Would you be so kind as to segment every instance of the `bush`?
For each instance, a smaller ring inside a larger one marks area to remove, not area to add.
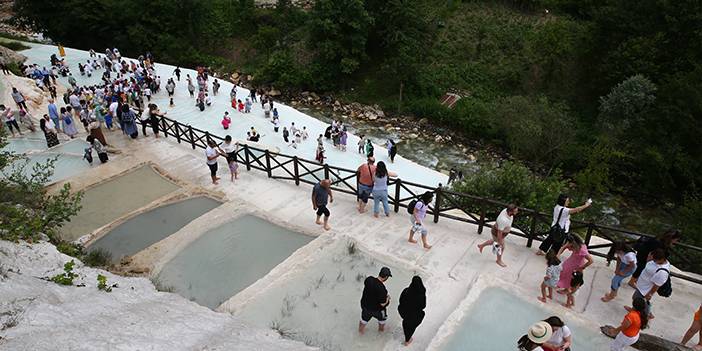
[[[85,265],[93,267],[108,267],[111,263],[112,256],[110,252],[104,249],[94,249],[88,251],[87,254],[83,255],[82,260]]]
[[[550,210],[559,194],[566,188],[566,184],[557,172],[551,176],[543,177],[536,175],[522,163],[515,161],[505,161],[500,164],[494,163],[479,163],[479,171],[467,173],[462,180],[452,184],[452,190],[458,192],[496,200],[507,203],[515,203],[521,207],[526,207],[540,211],[546,211]],[[479,208],[469,206],[470,211],[477,212]]]
[[[16,41],[8,41],[2,40],[1,42],[0,40],[0,45],[5,47],[14,51],[19,51],[23,50],[30,49],[30,47],[20,42]]]

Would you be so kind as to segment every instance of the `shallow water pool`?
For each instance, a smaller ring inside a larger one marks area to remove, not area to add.
[[[252,215],[245,215],[207,232],[183,250],[165,265],[158,278],[163,285],[173,287],[177,293],[200,304],[213,309],[229,298],[263,277],[272,269],[291,255],[294,251],[310,242],[314,238],[284,228]]]
[[[36,138],[8,138],[6,146],[2,148],[2,151],[14,152],[19,154],[24,153],[31,151],[42,151],[47,149],[47,144],[45,140]]]
[[[156,208],[129,219],[116,227],[89,246],[89,250],[103,249],[111,253],[113,262],[118,262],[122,257],[132,255],[176,232],[193,220],[220,205],[221,203],[208,197],[200,196]]]
[[[467,350],[496,351],[515,350],[517,341],[528,329],[535,322],[555,315],[537,304],[527,302],[502,288],[493,287],[484,290],[466,313],[466,315],[457,327],[453,335],[449,338],[441,349],[445,351],[462,351]],[[569,321],[561,315],[560,316],[573,333],[573,351],[597,351],[608,350],[611,340],[603,335],[597,330]]]
[[[82,207],[78,214],[62,227],[60,232],[62,239],[72,241],[101,227],[135,210],[144,206],[161,197],[178,189],[179,187],[161,176],[150,166],[146,165],[138,168],[126,174],[86,190],[81,202]]]
[[[352,242],[346,243],[343,239],[338,242],[316,253],[315,259],[297,266],[292,274],[283,277],[243,306],[237,315],[256,326],[264,328],[273,328],[286,337],[301,341],[324,350],[382,350],[386,343],[398,341],[392,339],[393,330],[400,326],[401,322],[397,310],[397,305],[400,293],[411,281],[412,273],[383,263],[360,250]],[[390,266],[393,276],[385,283],[391,299],[391,303],[387,310],[389,316],[386,326],[386,332],[381,334],[377,330],[377,324],[374,319],[368,324],[365,336],[358,335],[358,326],[361,312],[360,303],[363,287],[363,282],[367,276],[377,276],[382,266]]]

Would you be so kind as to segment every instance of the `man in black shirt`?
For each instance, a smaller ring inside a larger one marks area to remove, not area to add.
[[[379,325],[378,332],[383,332],[386,319],[387,319],[387,313],[386,309],[390,302],[390,298],[384,283],[391,276],[391,270],[387,267],[382,267],[378,277],[367,277],[364,282],[364,288],[361,300],[361,309],[362,307],[361,320],[359,323],[359,333],[363,335],[367,323],[373,318],[377,318]]]

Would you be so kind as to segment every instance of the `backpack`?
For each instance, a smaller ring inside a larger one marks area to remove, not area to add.
[[[408,203],[407,212],[410,214],[414,214],[414,210],[417,203],[418,202],[422,202],[417,199],[413,199]]]
[[[562,213],[564,208],[561,208],[559,214],[555,223],[550,229],[549,234],[552,238],[555,243],[561,243],[565,240],[566,236],[565,228],[561,228],[559,224]]]
[[[666,298],[671,296],[672,294],[672,285],[670,273],[668,269],[663,268],[659,268],[656,272],[660,271],[664,271],[668,273],[668,277],[665,283],[659,287],[657,291],[658,295],[659,295]]]

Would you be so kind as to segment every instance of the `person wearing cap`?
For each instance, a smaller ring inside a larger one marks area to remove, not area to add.
[[[523,351],[545,351],[541,346],[548,341],[551,337],[553,333],[551,326],[547,322],[541,321],[536,323],[530,327],[527,334],[522,336],[519,340],[517,344],[518,350]]]
[[[364,287],[361,300],[361,307],[362,311],[358,329],[360,334],[364,334],[365,328],[368,322],[373,318],[377,318],[379,326],[378,331],[383,333],[387,316],[386,309],[391,301],[384,283],[388,278],[392,276],[390,269],[387,267],[382,267],[377,278],[370,276],[365,279],[364,283]]]
[[[366,210],[365,207],[372,192],[374,183],[374,176],[376,171],[375,160],[372,156],[367,158],[367,162],[359,166],[356,173],[358,181],[358,196],[357,200],[358,204],[358,212],[363,214]]]
[[[313,208],[316,212],[316,221],[315,223],[319,225],[323,224],[324,230],[330,230],[330,225],[329,227],[328,221],[330,213],[326,206],[328,202],[333,202],[333,197],[331,189],[331,181],[328,179],[324,179],[319,182],[313,187],[312,198]],[[321,216],[324,215],[324,222],[321,221]]]

